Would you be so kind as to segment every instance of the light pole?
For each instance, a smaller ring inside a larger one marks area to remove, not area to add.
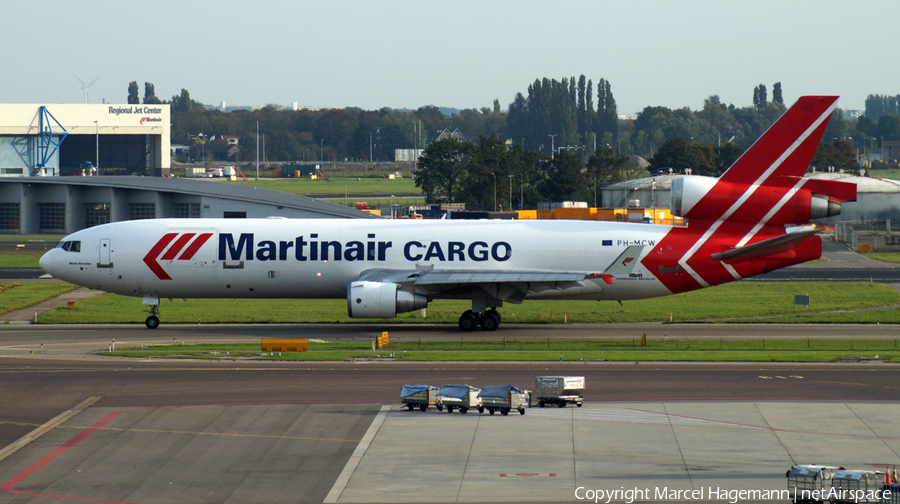
[[[94,166],[97,171],[98,176],[99,174],[99,124],[96,120],[92,122],[94,122],[95,126],[95,161]]]
[[[256,143],[256,180],[259,180],[259,123],[257,120],[256,124],[257,128]]]
[[[492,178],[493,176],[494,202],[494,206],[493,208],[495,212],[497,211],[497,207],[496,188],[496,178],[495,174],[491,171]]]
[[[551,139],[551,159],[554,159],[555,151],[555,136],[558,136],[558,134],[553,134],[555,135],[548,135]]]
[[[512,211],[514,207],[513,208],[512,194],[512,190],[514,174],[510,174],[508,175],[509,179],[509,210]]]
[[[324,139],[321,139],[320,142],[320,153],[321,151],[320,158],[320,163],[323,164],[324,164]]]

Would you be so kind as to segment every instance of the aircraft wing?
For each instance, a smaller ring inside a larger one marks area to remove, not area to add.
[[[613,275],[626,275],[634,269],[643,246],[628,246],[604,271],[514,270],[486,270],[436,269],[430,267],[418,270],[405,270],[375,269],[364,272],[356,281],[391,282],[423,292],[432,294],[459,291],[479,287],[497,299],[514,303],[521,303],[525,295],[550,290],[564,290],[568,288],[582,286],[585,280],[601,280],[608,284],[612,284]]]

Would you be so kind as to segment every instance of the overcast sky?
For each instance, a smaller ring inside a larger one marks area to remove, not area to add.
[[[120,0],[5,1],[0,39],[0,103],[83,103],[82,83],[98,79],[89,89],[90,103],[125,103],[130,81],[154,83],[158,97],[168,99],[185,87],[194,99],[208,104],[253,105],[298,103],[302,106],[418,108],[427,105],[467,108],[491,107],[498,98],[503,109],[535,79],[584,75],[595,82],[604,77],[610,83],[621,114],[635,113],[647,106],[702,108],[704,98],[714,94],[738,107],[751,106],[754,86],[765,84],[771,97],[772,85],[780,80],[788,105],[804,94],[838,94],[841,109],[862,109],[867,94],[900,95],[900,67],[893,56],[900,44],[900,2],[893,0],[852,2],[832,0],[658,1],[626,0],[578,2],[514,1],[351,1],[245,0],[124,2]]]

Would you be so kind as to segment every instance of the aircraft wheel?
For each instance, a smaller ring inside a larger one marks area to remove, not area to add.
[[[486,313],[483,318],[481,324],[482,329],[488,331],[496,331],[500,324],[500,318],[496,311],[492,310]]]
[[[475,315],[471,310],[468,310],[461,315],[458,324],[460,329],[464,331],[473,331],[477,326],[477,319]]]
[[[492,308],[485,313],[488,314],[493,314],[497,316],[498,321],[502,321],[502,318],[499,311],[494,308]]]
[[[145,324],[148,329],[156,329],[160,325],[160,321],[158,317],[154,316],[150,316],[145,320]]]
[[[420,411],[425,412],[427,409],[427,405],[425,404],[420,404],[419,407]]]

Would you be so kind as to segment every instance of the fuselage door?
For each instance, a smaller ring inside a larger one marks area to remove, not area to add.
[[[111,260],[111,246],[110,239],[101,239],[99,247],[99,259],[98,268],[110,268],[114,266]]]

